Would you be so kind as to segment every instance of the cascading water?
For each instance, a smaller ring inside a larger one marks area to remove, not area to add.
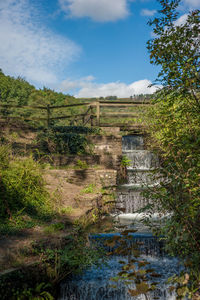
[[[116,276],[122,269],[120,262],[120,260],[124,260],[128,262],[128,257],[112,255],[106,264],[101,264],[97,267],[92,267],[84,272],[82,275],[73,277],[69,280],[62,283],[61,288],[61,295],[59,300],[129,300],[133,299],[138,300],[146,300],[145,295],[140,295],[135,297],[131,297],[127,289],[135,289],[135,285],[134,282],[127,286],[121,281],[117,282],[117,287],[113,287],[112,284],[111,278]],[[137,233],[132,235],[132,239],[129,243],[140,243],[139,249],[141,254],[139,259],[140,261],[147,260],[149,264],[148,268],[154,269],[156,273],[161,275],[161,277],[155,278],[152,281],[157,282],[157,286],[155,290],[147,294],[149,300],[157,299],[164,300],[174,300],[176,299],[175,295],[169,292],[165,283],[170,276],[177,272],[180,267],[176,258],[170,258],[165,255],[161,242],[150,234],[141,234]],[[114,234],[99,234],[91,236],[91,244],[94,241],[99,243],[99,247],[103,245],[105,241],[111,238]],[[112,250],[112,248],[105,248],[108,252]]]
[[[134,221],[135,215],[134,213],[148,204],[147,198],[146,200],[141,192],[148,186],[153,184],[150,174],[152,169],[158,167],[158,159],[150,152],[144,149],[144,138],[140,135],[123,137],[123,153],[131,162],[128,168],[128,180],[127,184],[121,185],[118,189],[118,194],[116,207],[121,213],[118,220],[122,220],[128,216],[131,222]],[[79,276],[74,276],[69,280],[64,281],[61,286],[61,294],[58,300],[130,300],[132,299],[143,300],[147,299],[145,295],[140,295],[135,297],[131,297],[128,291],[129,288],[135,288],[135,284],[127,286],[122,282],[117,282],[117,288],[112,288],[110,278],[116,276],[121,270],[121,266],[119,262],[122,257],[115,255],[110,255],[107,264],[101,264],[101,267],[92,267]],[[148,300],[158,299],[163,300],[175,300],[176,296],[168,291],[166,283],[167,278],[180,271],[180,266],[176,258],[167,257],[163,251],[161,242],[150,234],[142,231],[132,234],[131,243],[140,243],[141,260],[147,260],[149,263],[149,268],[153,268],[161,277],[152,280],[158,283],[155,290],[148,293]],[[111,238],[113,234],[99,234],[90,237],[91,243],[97,240],[105,240]]]
[[[147,187],[160,183],[153,180],[152,171],[159,166],[159,162],[155,154],[145,149],[144,137],[141,135],[131,135],[129,136],[124,136],[122,139],[122,153],[130,162],[127,168],[127,182],[124,184],[118,187],[116,207],[119,212],[121,211],[119,218],[121,220],[130,220],[130,224],[134,220],[139,219],[141,215],[137,212],[149,204],[149,200],[145,199],[142,193]]]

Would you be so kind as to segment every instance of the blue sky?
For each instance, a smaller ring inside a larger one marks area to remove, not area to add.
[[[115,95],[123,98],[135,94],[155,92],[155,87],[147,88],[155,79],[159,69],[149,63],[149,57],[146,47],[146,41],[152,37],[152,30],[147,24],[148,19],[154,16],[159,8],[157,0],[26,0],[0,0],[0,68],[8,75],[23,77],[40,89],[44,86],[80,97],[89,97]],[[200,8],[200,0],[182,0],[180,8],[180,20],[184,20],[189,9]]]

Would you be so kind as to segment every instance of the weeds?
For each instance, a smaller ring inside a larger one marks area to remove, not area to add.
[[[83,169],[88,169],[89,167],[87,163],[85,161],[77,160],[76,165],[78,168]]]
[[[18,159],[13,160],[9,163],[6,169],[1,169],[1,188],[0,195],[1,199],[0,218],[12,218],[12,214],[18,212],[23,209],[27,214],[42,215],[48,214],[50,212],[50,208],[47,201],[48,197],[48,194],[45,189],[41,171],[39,164],[35,163],[32,158],[22,160]]]
[[[30,228],[40,221],[49,220],[52,215],[52,211],[49,200],[49,195],[45,188],[45,183],[42,176],[42,171],[40,165],[34,161],[31,157],[26,159],[12,158],[9,146],[0,146],[0,173],[1,177],[0,186],[0,232],[4,234],[13,232],[14,233],[23,228]]]
[[[63,230],[64,230],[65,226],[63,223],[59,222],[60,223],[50,224],[50,225],[45,227],[44,230],[45,233],[52,233],[59,232]]]
[[[84,154],[92,152],[92,145],[87,139],[86,135],[99,132],[96,128],[91,128],[80,126],[58,126],[56,127],[52,127],[44,131],[40,132],[37,136],[38,145],[44,153],[74,154]]]
[[[73,213],[74,209],[73,207],[69,206],[62,208],[60,211],[61,214],[68,214],[69,215]]]
[[[120,168],[119,167],[118,178],[118,182],[121,184],[125,183],[127,180],[127,167],[130,166],[131,160],[128,159],[127,156],[123,155],[121,159]]]
[[[95,185],[93,184],[89,184],[89,185],[85,187],[85,188],[80,191],[81,194],[90,194],[91,192],[91,194],[95,193]]]
[[[131,164],[131,160],[129,159],[128,158],[126,155],[123,155],[121,161],[121,166],[126,167],[130,166]]]

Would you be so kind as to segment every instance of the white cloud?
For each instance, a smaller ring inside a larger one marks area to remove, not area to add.
[[[59,88],[62,92],[69,93],[73,91],[76,97],[104,97],[108,96],[113,95],[120,97],[130,97],[131,95],[144,94],[152,94],[157,90],[158,86],[148,87],[151,85],[151,81],[147,80],[147,79],[136,81],[130,84],[129,85],[121,82],[114,82],[102,84],[96,83],[94,81],[94,76],[88,76],[74,81],[66,79],[66,80],[62,82],[61,86]]]
[[[102,22],[115,21],[127,17],[129,13],[128,8],[128,0],[59,0],[59,3],[61,8],[67,15],[68,16],[79,18],[86,17],[88,17],[95,21]]]
[[[59,90],[61,90],[63,92],[67,92],[71,90],[74,90],[78,88],[83,88],[91,85],[91,82],[95,79],[94,77],[90,75],[91,76],[84,77],[80,79],[76,80],[73,80],[67,79],[61,82],[60,87],[59,85]]]
[[[0,52],[0,68],[7,74],[16,76],[17,75],[23,76],[30,81],[46,85],[50,85],[54,83],[58,80],[57,73],[62,72],[62,68],[66,67],[75,57],[77,57],[80,51],[79,47],[74,43],[68,39],[55,34],[43,26],[37,19],[37,13],[32,6],[29,0],[7,0],[0,3],[0,39],[1,43]]]
[[[157,11],[156,10],[142,9],[141,11],[141,15],[144,16],[154,16]]]
[[[189,6],[191,8],[199,8],[200,6],[200,0],[184,0],[185,4]]]
[[[176,26],[184,25],[188,17],[188,14],[185,14],[183,15],[177,19],[174,23]]]

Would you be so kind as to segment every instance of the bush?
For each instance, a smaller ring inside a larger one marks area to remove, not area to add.
[[[53,127],[43,132],[39,133],[37,137],[38,145],[42,151],[46,153],[75,154],[86,154],[87,152],[91,152],[90,144],[86,138],[85,134],[91,134],[97,132],[98,130],[91,128],[84,127],[80,126],[60,126],[58,127]]]
[[[55,126],[51,128],[54,132],[65,133],[70,133],[87,134],[100,134],[101,129],[99,128],[93,128],[82,126]]]
[[[190,268],[190,282],[195,286],[199,285],[200,267],[200,225],[199,221],[200,211],[200,188],[199,183],[200,175],[200,115],[192,99],[181,95],[169,95],[167,96],[160,92],[150,115],[149,124],[151,138],[151,146],[154,146],[160,158],[161,165],[159,169],[159,174],[155,174],[155,177],[159,177],[161,184],[148,190],[148,195],[155,207],[156,211],[160,210],[163,214],[170,213],[171,215],[157,232],[157,234],[165,236],[166,248],[170,254],[180,257]]]
[[[22,159],[15,159],[7,162],[8,153],[5,153],[5,156],[2,155],[4,148],[2,145],[0,148],[0,155],[8,165],[5,169],[3,164],[0,167],[1,178],[0,185],[0,218],[2,219],[11,218],[20,211],[27,214],[31,215],[42,216],[50,214],[50,209],[47,201],[48,197],[48,193],[45,189],[41,171],[39,164],[35,162],[32,158]]]
[[[85,161],[77,160],[76,165],[77,168],[84,169],[88,169],[89,167],[87,163]]]
[[[50,153],[69,154],[75,154],[79,153],[83,154],[87,152],[86,148],[87,146],[87,139],[82,135],[75,133],[58,133],[51,130],[39,134],[37,138],[39,148],[46,153]]]

